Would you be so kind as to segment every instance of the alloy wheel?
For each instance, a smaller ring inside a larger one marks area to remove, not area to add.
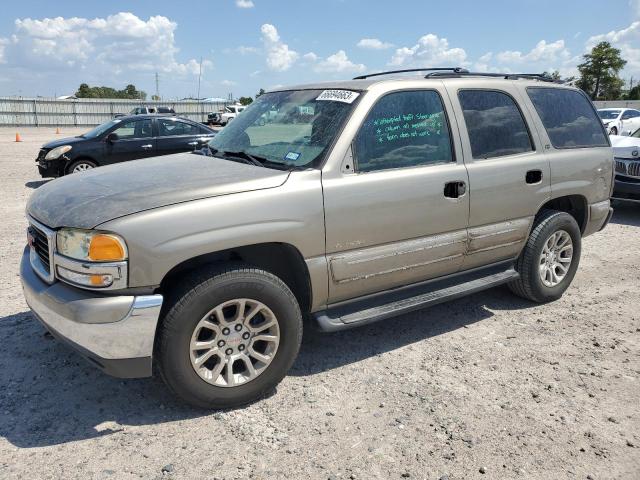
[[[544,285],[548,287],[554,287],[563,281],[569,271],[571,265],[573,253],[573,243],[570,234],[563,230],[558,230],[548,237],[544,244],[539,260],[539,271],[540,277]]]
[[[207,383],[222,387],[234,387],[252,381],[265,371],[275,357],[280,339],[279,323],[273,312],[263,303],[253,299],[241,298],[224,302],[209,311],[196,325],[190,341],[190,358],[193,369]]]

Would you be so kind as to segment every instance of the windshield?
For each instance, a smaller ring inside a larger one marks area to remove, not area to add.
[[[103,134],[112,127],[121,122],[117,118],[115,120],[110,121],[100,125],[89,131],[83,134],[82,137],[87,138],[97,138]]]
[[[213,138],[209,144],[210,148],[220,152],[242,152],[291,168],[317,168],[322,160],[324,152],[330,145],[353,106],[353,102],[359,94],[353,92],[343,91],[352,100],[336,100],[329,95],[317,100],[323,94],[323,90],[298,90],[268,93],[261,95],[232,122]]]
[[[231,107],[227,107],[229,106],[225,107],[225,111],[228,113],[235,113],[235,110]]]
[[[621,112],[620,110],[598,110],[598,113],[601,119],[606,120],[610,120],[617,119]]]

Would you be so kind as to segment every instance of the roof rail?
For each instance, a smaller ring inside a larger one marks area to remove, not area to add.
[[[517,73],[502,73],[480,72],[472,72],[466,71],[449,73],[445,71],[434,71],[427,74],[425,78],[443,77],[448,78],[457,78],[475,76],[484,77],[501,78],[509,80],[510,79],[534,79],[542,81],[556,83],[556,81],[548,75],[543,73],[541,74]]]
[[[460,67],[438,67],[436,68],[419,68],[387,71],[369,74],[358,76],[353,78],[353,80],[361,80],[377,76],[390,75],[399,73],[422,72],[450,72],[453,74],[465,74],[469,71]]]

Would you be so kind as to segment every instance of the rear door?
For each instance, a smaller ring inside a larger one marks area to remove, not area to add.
[[[166,118],[156,118],[157,130],[156,145],[157,155],[164,155],[182,152],[186,152],[201,148],[212,138],[212,134],[205,127],[178,119],[168,117]]]
[[[150,157],[155,155],[155,139],[153,138],[152,119],[147,118],[145,119],[135,119],[126,121],[111,132],[117,134],[117,140],[106,142],[105,157],[103,164],[108,164]]]
[[[544,153],[535,127],[528,122],[528,110],[522,103],[519,91],[510,85],[501,84],[499,89],[495,87],[496,81],[488,80],[468,89],[468,82],[454,81],[447,85],[458,118],[461,125],[461,136],[471,192],[469,220],[469,242],[467,254],[462,269],[468,269],[489,264],[516,257],[526,241],[534,216],[538,210],[550,197],[550,168],[548,159]]]

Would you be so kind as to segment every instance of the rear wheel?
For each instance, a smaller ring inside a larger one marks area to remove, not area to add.
[[[610,135],[618,135],[618,131],[616,127],[612,127],[610,131]]]
[[[206,408],[230,408],[251,402],[266,395],[283,379],[297,355],[302,337],[302,319],[297,301],[287,286],[277,277],[265,271],[241,266],[222,268],[209,267],[182,280],[178,291],[168,301],[168,308],[158,333],[156,359],[162,378],[174,393],[195,406]]]
[[[510,289],[517,295],[535,302],[541,303],[559,299],[569,286],[577,270],[580,258],[581,248],[581,232],[575,219],[565,212],[546,210],[539,214],[526,245],[516,263],[516,269],[520,275],[519,279],[509,284]]]
[[[82,159],[74,162],[68,167],[67,172],[70,173],[78,173],[98,167],[96,163],[92,161],[84,159]]]

